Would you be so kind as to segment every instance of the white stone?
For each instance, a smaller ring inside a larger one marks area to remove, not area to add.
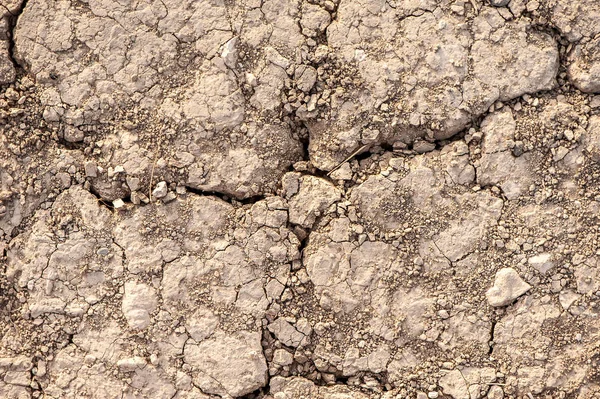
[[[513,268],[504,268],[497,271],[493,287],[486,292],[486,296],[490,305],[496,307],[504,306],[509,304],[514,300],[531,289],[531,286],[524,281]]]
[[[152,195],[156,198],[162,198],[166,196],[168,191],[167,184],[165,181],[160,181],[156,186],[152,193]]]
[[[120,209],[124,207],[125,205],[124,201],[121,199],[117,199],[113,201],[113,207],[116,209]]]

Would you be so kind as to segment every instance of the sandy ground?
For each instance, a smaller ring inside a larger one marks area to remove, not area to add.
[[[595,0],[0,0],[0,398],[13,399],[232,399],[361,399],[600,398],[600,94],[600,36],[600,4]]]

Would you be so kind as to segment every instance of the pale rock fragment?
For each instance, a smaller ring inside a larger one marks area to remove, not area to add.
[[[487,396],[488,399],[504,399],[504,393],[501,386],[496,385],[492,385],[489,389]]]
[[[256,71],[256,85],[252,96],[249,101],[250,105],[266,114],[279,110],[282,105],[282,99],[279,94],[286,85],[290,84],[288,75],[283,67],[273,64],[267,64],[261,69]]]
[[[486,87],[492,86],[499,89],[498,99],[504,101],[521,96],[526,93],[534,93],[541,90],[551,90],[556,84],[556,76],[559,65],[559,56],[556,42],[548,36],[538,32],[527,33],[528,25],[523,21],[517,21],[498,28],[492,26],[491,40],[476,40],[471,50],[473,56],[474,76]],[[483,24],[489,24],[487,16],[484,11],[480,16]],[[495,42],[492,37],[503,37]]]
[[[555,151],[554,154],[553,159],[556,163],[557,162],[564,159],[567,154],[569,153],[569,149],[563,146],[559,146]]]
[[[308,343],[308,337],[307,337],[296,329],[295,327],[288,322],[282,318],[278,318],[273,322],[269,324],[268,328],[275,336],[282,343],[287,346],[294,347],[298,347],[307,343]]]
[[[491,322],[484,320],[468,311],[463,311],[455,314],[450,314],[448,318],[444,320],[444,329],[436,343],[442,349],[447,350],[454,348],[467,346],[475,350],[482,354],[488,353],[489,349],[489,332],[491,328]]]
[[[333,184],[322,178],[310,175],[300,176],[298,180],[299,188],[297,193],[290,198],[289,203],[289,218],[290,222],[308,228],[312,227],[317,218],[323,214],[330,206],[341,198],[341,192]]]
[[[460,370],[456,369],[451,371],[444,376],[440,379],[439,384],[442,387],[444,394],[450,395],[453,399],[471,399],[469,394],[468,383],[462,374]]]
[[[29,305],[29,309],[31,317],[35,318],[41,315],[46,314],[64,314],[66,305],[65,301],[59,298],[45,298]]]
[[[113,207],[116,209],[120,209],[124,207],[125,205],[124,201],[120,198],[113,200]]]
[[[142,357],[136,356],[134,357],[121,359],[117,362],[117,366],[122,370],[127,372],[132,371],[143,368],[147,365],[146,360]]]
[[[313,37],[324,31],[329,26],[331,19],[331,15],[322,7],[316,4],[311,4],[307,2],[302,2],[302,17],[300,21],[302,29],[302,33],[310,37]]]
[[[94,178],[97,177],[98,171],[96,163],[92,161],[89,161],[85,163],[84,167],[87,178],[88,177]]]
[[[347,181],[352,179],[352,170],[348,162],[344,162],[339,168],[330,173],[331,178],[338,180],[343,180]]]
[[[386,231],[398,229],[402,227],[405,218],[410,210],[414,209],[410,203],[411,199],[402,186],[381,175],[370,176],[362,183],[352,189],[350,199],[360,210],[365,224],[370,224],[375,225]],[[419,194],[415,193],[415,196],[425,195],[425,189],[419,192]],[[429,182],[422,182],[424,187]]]
[[[268,61],[277,66],[285,70],[286,69],[290,66],[291,62],[290,60],[285,57],[278,51],[275,48],[271,47],[267,47],[265,50],[267,58]]]
[[[64,131],[64,138],[67,142],[71,143],[75,143],[83,141],[84,137],[84,133],[79,129],[75,127],[71,126],[67,126]]]
[[[496,274],[493,286],[486,293],[486,297],[490,306],[498,307],[507,305],[531,289],[531,286],[524,281],[514,269],[510,268],[501,268]]]
[[[310,66],[302,65],[297,67],[294,73],[296,84],[299,89],[304,92],[309,92],[315,84],[317,77],[317,72],[315,68]]]
[[[265,289],[267,296],[268,299],[271,300],[279,299],[281,296],[285,288],[285,285],[280,282],[276,279],[272,279],[266,286]]]
[[[393,360],[388,363],[387,369],[391,381],[394,382],[402,379],[405,374],[408,370],[412,369],[418,365],[421,361],[417,353],[408,348],[405,348],[398,351]]]
[[[30,399],[31,397],[30,392],[28,387],[13,385],[1,382],[0,383],[0,393],[1,397],[8,399]]]
[[[571,306],[574,303],[582,296],[571,290],[566,290],[559,293],[559,301],[564,310],[568,310]]]
[[[409,336],[418,337],[427,330],[429,319],[434,312],[434,301],[420,286],[409,290],[405,289],[399,289],[394,295],[392,299],[391,312],[395,317],[403,321],[402,326]]]
[[[211,336],[219,324],[219,317],[216,315],[208,308],[204,306],[201,306],[196,309],[194,313],[186,318],[186,330],[195,341],[199,342]]]
[[[273,360],[274,363],[280,366],[287,366],[292,364],[293,362],[293,354],[288,351],[284,349],[278,349],[274,351]]]
[[[433,239],[436,249],[438,249],[452,262],[458,261],[476,249],[481,239],[485,234],[487,229],[496,224],[501,215],[503,205],[503,201],[487,192],[479,192],[477,193],[466,193],[457,197],[457,202],[462,205],[463,210],[462,215],[458,218],[449,222],[449,227],[442,231]]]
[[[341,363],[342,371],[343,376],[351,376],[357,374],[359,371],[368,369],[367,362],[367,358],[363,356],[361,358],[359,348],[352,347],[347,349],[344,355],[342,365]]]
[[[203,392],[223,396],[240,397],[266,385],[267,381],[267,366],[262,351],[260,333],[242,332],[233,334],[218,331],[210,338],[198,344],[189,344],[185,346],[184,359],[194,370],[194,382]]]
[[[580,294],[589,294],[596,291],[600,288],[600,282],[598,278],[600,273],[597,264],[597,260],[588,261],[578,266],[575,270],[575,277],[577,285],[577,292]]]
[[[516,124],[512,111],[509,108],[488,115],[482,122],[481,127],[481,133],[483,134],[482,147],[483,153],[492,153],[510,150],[509,143],[510,141],[514,140]]]
[[[165,181],[160,181],[156,186],[152,192],[152,195],[156,198],[160,199],[166,196],[168,191],[167,184]]]
[[[548,13],[551,21],[571,44],[572,48],[566,60],[568,76],[575,86],[580,90],[586,92],[600,92],[600,54],[598,47],[600,29],[598,23],[600,16],[594,0],[582,0],[576,1],[558,0],[550,3],[541,3]]]
[[[239,289],[235,303],[236,307],[245,313],[250,314],[255,314],[257,317],[263,314],[267,307],[269,302],[266,296],[264,286],[264,281],[261,279],[256,279],[247,283],[246,283],[241,287]],[[287,254],[284,248],[280,247],[281,248],[273,248],[273,253],[279,252],[281,255],[281,259],[285,259]]]
[[[441,151],[440,157],[446,168],[445,169],[449,176],[452,183],[456,184],[467,185],[473,182],[475,178],[475,169],[469,160],[469,150],[467,144],[463,141],[458,141],[444,147]]]
[[[570,56],[571,62],[568,68],[569,76],[575,86],[583,92],[592,93],[600,93],[600,52],[598,48],[600,45],[600,40],[595,38],[588,42],[575,45],[574,51]]]
[[[222,46],[221,54],[220,54],[224,61],[226,65],[230,68],[236,68],[236,64],[238,59],[238,47],[239,39],[236,37],[230,40]]]
[[[600,161],[600,116],[594,115],[589,118],[588,126],[584,135],[582,138],[582,143],[586,152],[592,159],[596,161]]]
[[[146,284],[134,281],[127,281],[124,286],[124,294],[122,304],[122,311],[130,327],[130,328],[140,330],[146,328],[150,323],[150,315],[155,309],[158,303],[155,290],[150,286]]]
[[[449,372],[439,380],[439,385],[442,387],[444,394],[450,395],[454,399],[477,399],[485,397],[490,387],[490,384],[496,381],[496,371],[492,368],[465,367],[461,369],[455,369]]]
[[[423,140],[416,140],[413,145],[413,150],[418,153],[420,154],[430,152],[434,150],[436,146],[435,147],[435,143],[433,143]]]
[[[518,389],[524,391],[528,391],[534,394],[540,394],[544,389],[544,377],[545,371],[543,367],[537,366],[525,366],[520,368],[517,372],[515,377],[508,378],[508,381],[516,385]]]
[[[547,274],[549,270],[550,270],[554,267],[554,263],[552,258],[552,254],[548,253],[541,253],[543,254],[536,255],[528,258],[528,264],[538,271],[542,274]]]
[[[330,226],[330,230],[328,234],[332,241],[340,243],[346,241],[350,241],[351,237],[351,221],[347,218],[339,218],[331,221],[329,225]]]
[[[257,144],[242,146],[229,146],[224,149],[213,140],[198,140],[190,151],[196,158],[196,166],[191,166],[187,183],[190,187],[202,190],[221,192],[239,198],[246,198],[261,194],[264,190],[273,190],[285,169],[301,158],[302,150],[301,144],[293,138],[289,127],[282,124],[266,124],[260,127],[250,123],[247,133],[243,136],[251,137],[250,141]],[[197,165],[203,165],[202,169]]]
[[[533,180],[529,154],[524,154],[519,157],[514,157],[509,149],[509,142],[513,139],[516,127],[516,123],[510,110],[494,113],[485,118],[481,126],[484,137],[482,145],[482,155],[477,168],[477,182],[480,186],[497,185],[502,189],[504,195],[510,200],[516,199],[527,191]]]
[[[389,362],[391,358],[391,354],[389,350],[386,346],[380,346],[372,352],[367,356],[367,369],[373,373],[377,374],[386,371]]]

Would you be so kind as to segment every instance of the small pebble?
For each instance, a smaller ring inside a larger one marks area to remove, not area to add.
[[[113,206],[115,209],[119,209],[123,208],[125,204],[123,200],[121,199],[117,199],[113,201]]]
[[[167,187],[167,183],[164,181],[162,181],[157,184],[155,188],[152,192],[152,195],[156,198],[162,198],[166,196],[168,191]]]
[[[104,248],[104,247],[97,250],[97,254],[101,256],[105,256],[109,254],[109,252],[110,252],[108,248]]]

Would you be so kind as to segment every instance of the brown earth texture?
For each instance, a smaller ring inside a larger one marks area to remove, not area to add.
[[[596,0],[0,0],[0,399],[503,399],[600,398],[600,2]]]

